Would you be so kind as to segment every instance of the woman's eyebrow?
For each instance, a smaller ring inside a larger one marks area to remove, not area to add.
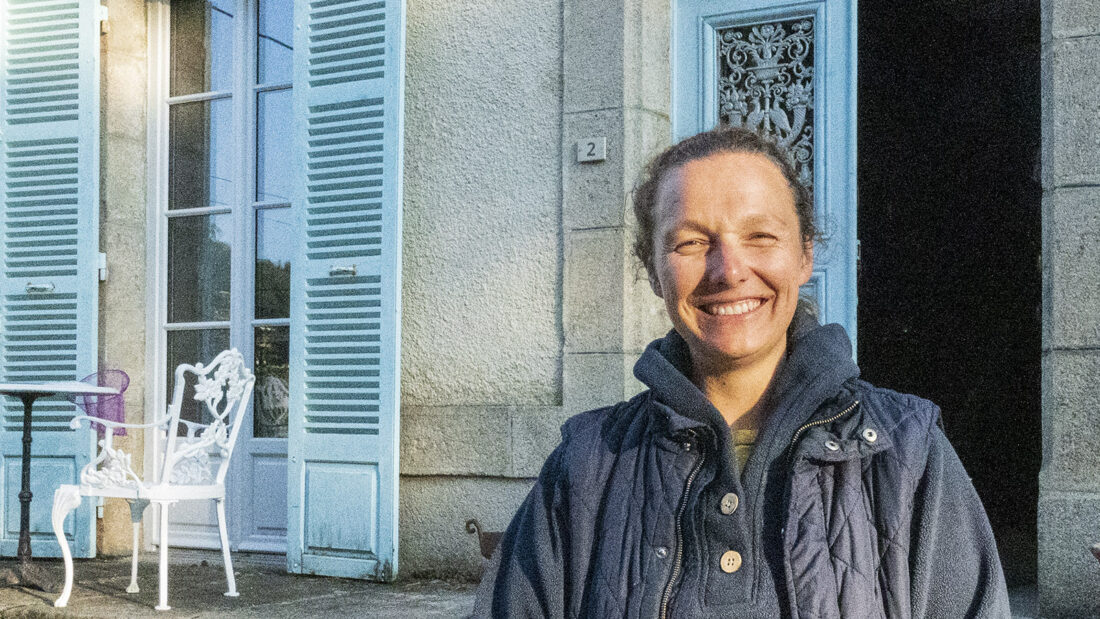
[[[708,229],[702,223],[692,220],[681,220],[670,226],[664,232],[662,239],[666,242],[670,240],[682,231],[706,233]]]

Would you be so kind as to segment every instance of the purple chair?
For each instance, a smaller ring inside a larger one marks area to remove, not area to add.
[[[125,423],[124,393],[130,382],[129,376],[123,370],[107,369],[87,376],[79,381],[84,383],[113,388],[119,391],[118,395],[85,395],[81,394],[70,396],[70,400],[85,411],[88,416],[94,417],[118,423]],[[125,428],[113,428],[114,435],[125,436],[126,432]],[[97,424],[99,436],[103,436],[105,432],[105,427]]]

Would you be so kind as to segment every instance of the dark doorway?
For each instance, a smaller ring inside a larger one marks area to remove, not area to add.
[[[1010,585],[1036,582],[1036,512],[1041,451],[1040,363],[1041,331],[1041,189],[1038,176],[1040,139],[1040,13],[1038,0],[972,1],[861,0],[859,4],[858,129],[859,231],[862,247],[858,322],[859,360],[865,377],[876,384],[927,397],[941,406],[946,430],[987,508]]]

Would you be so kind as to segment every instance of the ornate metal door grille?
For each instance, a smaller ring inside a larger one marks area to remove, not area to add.
[[[773,137],[790,152],[795,167],[804,183],[813,186],[813,57],[814,21],[811,16],[792,19],[717,29],[718,73],[717,88],[719,118],[722,123],[749,128]]]

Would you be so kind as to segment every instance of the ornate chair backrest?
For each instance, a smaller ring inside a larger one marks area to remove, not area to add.
[[[156,483],[186,485],[223,483],[245,412],[252,396],[255,378],[251,371],[245,366],[243,356],[235,348],[221,352],[208,364],[181,364],[175,369],[173,397],[169,405],[163,458]],[[182,420],[180,416],[185,396],[194,399],[205,414],[201,424]],[[211,451],[221,456],[215,471],[208,459]],[[185,430],[180,436],[181,425]]]

